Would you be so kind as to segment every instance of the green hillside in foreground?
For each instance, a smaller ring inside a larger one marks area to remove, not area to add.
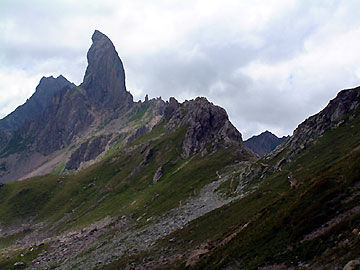
[[[32,117],[18,128],[0,130],[0,269],[84,270],[203,269],[248,269],[271,270],[296,269],[360,269],[360,155],[360,87],[341,91],[323,110],[307,119],[296,128],[291,136],[269,153],[276,145],[271,143],[261,159],[245,145],[241,134],[231,123],[225,110],[202,97],[180,103],[174,97],[166,101],[159,98],[136,102],[125,87],[125,70],[112,42],[107,36],[96,30],[91,38],[93,42],[87,54],[88,63],[83,82],[78,86],[55,87],[49,96],[44,94],[50,87],[38,87],[35,95],[45,102]],[[269,145],[269,138],[263,138],[255,144]],[[13,118],[21,117],[19,110],[14,112]],[[26,110],[31,110],[31,103],[25,103]]]
[[[6,183],[0,190],[0,221],[2,225],[10,230],[20,224],[29,224],[25,229],[21,229],[16,233],[10,233],[1,237],[0,248],[16,245],[16,241],[34,233],[55,235],[71,230],[78,230],[107,217],[111,217],[115,223],[124,216],[128,217],[134,226],[141,227],[144,220],[157,217],[176,207],[190,197],[196,196],[203,186],[217,179],[217,172],[236,162],[247,160],[253,156],[245,156],[233,147],[219,149],[207,155],[196,154],[186,159],[181,157],[183,143],[187,127],[185,126],[171,132],[164,128],[165,121],[150,132],[123,148],[114,152],[102,161],[77,174],[65,176],[48,175],[25,180]],[[11,268],[16,259],[6,259],[1,260],[4,269]],[[162,177],[154,184],[154,176],[159,167],[162,167]],[[11,256],[17,256],[18,252],[23,252],[18,246],[15,253],[10,252]],[[40,229],[36,231],[32,228],[34,224],[41,224]],[[8,257],[9,253],[5,251],[2,255]]]
[[[314,144],[308,148],[293,161],[274,173],[266,173],[262,181],[256,178],[245,185],[242,190],[253,190],[249,195],[213,211],[191,222],[188,226],[173,233],[160,243],[158,249],[141,256],[122,259],[103,269],[124,269],[129,262],[138,263],[146,256],[152,257],[155,252],[160,252],[165,246],[173,250],[174,254],[187,254],[178,260],[170,267],[155,267],[155,269],[296,269],[342,269],[348,261],[360,258],[360,237],[358,233],[360,212],[360,119],[359,110],[352,114],[358,117],[349,121],[349,114],[344,118],[345,122],[340,127],[329,130]],[[241,176],[235,168],[228,180],[218,189],[227,196],[235,196],[236,192],[231,183]],[[250,166],[254,168],[271,166],[276,160],[266,160],[265,158]],[[177,239],[176,245],[169,243],[169,239]],[[291,188],[290,178],[294,184]]]
[[[256,269],[261,266],[285,264],[287,268],[293,267],[297,269],[321,269],[322,265],[328,265],[326,269],[344,266],[348,260],[359,258],[360,254],[360,237],[351,231],[359,227],[360,179],[360,117],[337,128],[329,131],[312,146],[290,163],[284,166],[281,171],[268,175],[255,192],[249,196],[200,219],[191,227],[186,230],[193,230],[195,236],[198,229],[204,232],[210,230],[209,225],[219,221],[218,228],[224,228],[213,241],[215,247],[224,237],[235,233],[234,238],[222,247],[215,248],[201,262],[195,269],[222,269],[226,267],[244,267],[244,269]],[[240,232],[236,234],[238,228],[244,224],[248,224],[246,228]],[[294,187],[290,188],[289,177],[296,182]]]
[[[123,269],[131,265],[136,269],[251,269],[326,269],[341,269],[349,261],[360,257],[360,239],[358,234],[360,210],[360,119],[358,110],[345,115],[337,127],[329,129],[291,161],[280,167],[275,166],[293,150],[286,146],[279,149],[277,155],[268,156],[255,162],[232,147],[222,147],[204,156],[200,152],[185,159],[181,157],[186,126],[171,132],[165,128],[165,122],[159,125],[149,133],[113,153],[102,161],[77,174],[62,176],[49,175],[26,180],[6,183],[0,190],[0,221],[7,234],[2,234],[0,244],[0,269],[14,269],[14,263],[20,261],[29,269]],[[209,206],[216,197],[224,201],[217,207],[195,214],[198,209]],[[77,249],[70,248],[83,241],[90,245]],[[161,166],[162,176],[154,183],[154,176]],[[63,249],[73,250],[73,257],[68,258]],[[213,191],[203,191],[213,185]],[[203,198],[200,205],[196,198]],[[49,259],[47,263],[38,258]]]

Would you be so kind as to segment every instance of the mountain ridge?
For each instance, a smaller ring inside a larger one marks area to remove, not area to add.
[[[14,180],[49,173],[55,170],[61,173],[71,173],[78,170],[83,169],[100,160],[117,147],[120,139],[122,144],[127,144],[138,137],[147,133],[163,121],[170,121],[173,129],[177,126],[190,125],[184,144],[183,158],[187,158],[191,155],[205,150],[207,144],[212,144],[208,148],[213,150],[235,144],[242,149],[245,155],[253,156],[243,145],[241,135],[230,122],[226,112],[203,98],[187,101],[181,104],[171,97],[167,103],[161,99],[153,99],[142,102],[134,102],[131,94],[127,91],[125,81],[125,73],[122,62],[114,46],[109,38],[96,29],[92,37],[92,44],[87,55],[88,63],[83,82],[78,86],[64,88],[54,93],[46,108],[35,117],[29,119],[12,134],[0,134],[1,139],[4,143],[0,148],[0,163],[4,164],[4,169],[0,174],[0,181]],[[104,140],[95,140],[102,137]],[[95,144],[99,149],[93,148]]]

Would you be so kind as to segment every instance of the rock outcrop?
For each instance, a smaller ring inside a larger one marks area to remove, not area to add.
[[[180,104],[179,103],[174,97],[170,97],[169,101],[166,104],[166,106],[164,110],[164,115],[166,119],[169,119],[175,111],[179,108]]]
[[[360,107],[360,88],[356,88],[354,89],[344,90],[338,93],[338,95],[332,100],[329,103],[324,109],[317,114],[308,118],[295,129],[293,136],[289,139],[289,143],[294,146],[302,144],[306,145],[310,143],[319,137],[327,130],[338,126],[342,124],[342,120],[346,114]]]
[[[155,173],[154,177],[153,178],[153,184],[155,184],[159,181],[163,174],[164,169],[162,168],[164,167],[160,166]]]
[[[66,170],[77,170],[82,162],[86,162],[94,159],[104,151],[107,143],[111,138],[111,135],[105,135],[97,137],[91,140],[89,140],[80,145],[80,146],[71,156],[65,167]]]
[[[99,131],[99,135],[108,134],[95,129],[99,123],[109,122],[126,114],[133,105],[132,95],[126,90],[125,81],[125,74],[123,65],[111,41],[99,31],[95,31],[92,37],[93,42],[87,56],[88,60],[88,65],[83,82],[80,86],[76,86],[66,80],[63,76],[42,78],[33,96],[28,100],[26,104],[20,107],[7,118],[2,121],[7,125],[16,122],[16,126],[11,126],[16,130],[9,132],[4,130],[0,134],[0,162],[6,162],[6,173],[0,173],[0,178],[6,181],[13,180],[25,175],[54,158],[53,153],[65,149],[72,144],[78,143],[79,137],[88,141],[90,133]],[[78,158],[73,158],[69,163],[68,168],[76,169],[82,161],[88,160],[89,156],[84,155]],[[100,144],[96,152],[93,148],[92,153],[101,153],[104,145]],[[41,169],[42,173],[51,171],[51,166],[47,169]],[[96,155],[90,155],[93,159]],[[21,121],[16,121],[20,117]]]
[[[126,91],[125,82],[125,75],[122,63],[111,41],[105,35],[98,31],[95,31],[92,37],[93,43],[88,53],[88,66],[85,74],[84,81],[79,87],[70,87],[69,85],[59,90],[54,86],[59,85],[66,84],[66,79],[61,76],[55,79],[51,77],[42,79],[34,95],[30,104],[39,104],[38,106],[43,111],[35,118],[31,119],[22,126],[19,130],[20,138],[27,141],[31,136],[35,150],[45,156],[69,145],[86,130],[94,121],[96,112],[105,111],[110,108],[125,111],[133,104],[132,95]],[[45,94],[50,87],[52,95]]]
[[[183,158],[187,158],[193,153],[198,153],[204,150],[207,146],[212,149],[216,149],[221,146],[228,147],[232,145],[236,145],[240,151],[249,156],[255,156],[243,143],[241,134],[231,123],[228,118],[226,111],[222,108],[211,103],[204,97],[199,97],[194,100],[186,101],[183,104],[179,105],[173,100],[168,105],[173,112],[167,125],[167,129],[173,129],[182,126],[188,126],[183,145]]]
[[[98,30],[96,30],[91,38],[93,42],[87,54],[88,64],[82,85],[81,85],[87,92],[89,97],[92,101],[95,104],[102,107],[109,108],[117,107],[121,106],[126,108],[131,106],[133,102],[133,96],[126,90],[125,81],[125,74],[122,62],[117,53],[113,44],[109,38]]]

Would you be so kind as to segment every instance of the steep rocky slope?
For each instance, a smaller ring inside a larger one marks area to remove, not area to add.
[[[292,136],[287,139],[278,149],[270,154],[267,159],[277,160],[277,168],[278,168],[291,161],[310,146],[317,143],[317,140],[322,137],[326,131],[339,127],[347,122],[352,120],[356,117],[357,110],[360,105],[360,92],[358,88],[344,90],[340,91],[336,97],[332,100],[329,103],[321,112],[308,118],[295,129]]]
[[[258,135],[252,137],[243,142],[245,143],[244,144],[255,153],[262,157],[267,154],[274,150],[276,147],[285,141],[287,137],[278,138],[277,136],[272,133],[268,131],[266,131]]]
[[[51,267],[61,269],[92,269],[101,264],[109,264],[124,256],[137,255],[176,230],[181,228],[193,220],[235,199],[224,199],[214,191],[225,179],[219,175],[223,169],[239,162],[255,161],[253,153],[242,147],[242,142],[237,141],[241,136],[228,121],[225,111],[213,105],[204,99],[198,99],[184,104],[178,104],[178,108],[169,111],[159,124],[150,131],[131,139],[129,143],[119,146],[107,158],[77,174],[59,177],[50,175],[26,180],[7,183],[0,189],[1,201],[0,205],[1,237],[6,246],[0,254],[9,257],[1,266],[12,264],[23,248],[31,250],[22,261],[31,269]],[[90,142],[82,144],[73,154],[87,159],[93,144],[97,148],[109,138],[98,137]],[[203,107],[189,116],[178,117],[180,111],[184,111],[191,104],[200,102]],[[173,100],[167,103],[160,100],[146,101],[157,103],[159,109],[177,101]],[[193,137],[192,127],[194,123],[203,132]],[[217,123],[211,120],[218,109],[222,123]],[[65,166],[78,166],[72,161]],[[199,117],[205,112],[208,118]],[[203,126],[209,129],[205,133]]]

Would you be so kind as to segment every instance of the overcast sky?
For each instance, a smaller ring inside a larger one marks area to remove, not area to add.
[[[76,84],[81,84],[86,68],[86,53],[91,44],[91,35],[96,28],[107,35],[113,42],[125,67],[127,87],[136,100],[143,99],[146,93],[150,98],[160,96],[164,99],[174,96],[181,101],[203,95],[214,103],[226,109],[232,122],[243,135],[244,139],[268,129],[279,136],[291,134],[294,128],[306,118],[322,109],[341,89],[354,87],[360,84],[360,1],[326,1],[266,0],[260,1],[222,0],[218,1],[206,0],[44,0],[0,0],[0,119],[9,113],[31,96],[42,76],[57,76],[61,74]]]

